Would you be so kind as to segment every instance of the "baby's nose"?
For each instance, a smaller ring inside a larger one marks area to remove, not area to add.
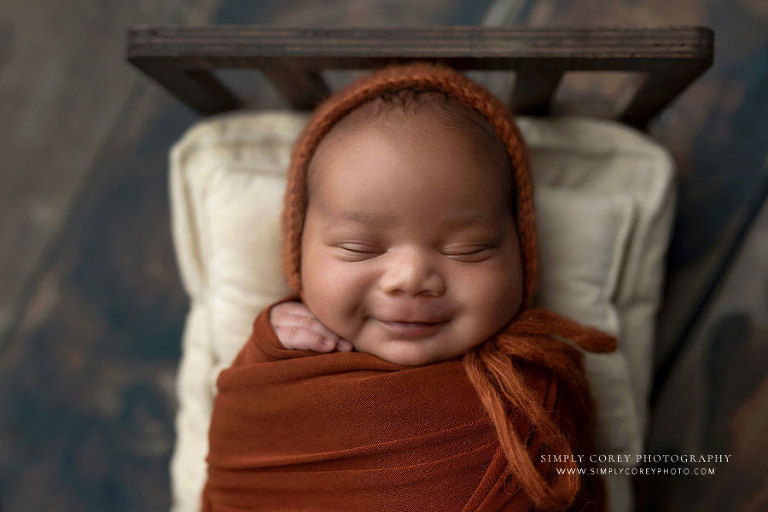
[[[396,294],[400,293],[414,296],[419,295],[440,296],[445,293],[446,286],[444,280],[429,258],[415,250],[403,250],[390,262],[390,266],[382,277],[380,284],[382,291],[388,294]]]

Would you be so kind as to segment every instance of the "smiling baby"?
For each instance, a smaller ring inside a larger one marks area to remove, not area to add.
[[[268,308],[255,320],[253,334],[230,367],[220,374],[210,433],[209,474],[203,498],[203,510],[560,510],[592,504],[601,511],[604,500],[600,480],[559,471],[546,455],[564,455],[565,469],[575,469],[574,455],[589,450],[590,405],[579,352],[557,337],[567,338],[584,349],[599,352],[613,350],[614,339],[545,310],[531,309],[536,282],[536,239],[530,176],[524,143],[509,112],[482,87],[442,65],[413,64],[389,67],[356,82],[320,105],[296,145],[289,174],[283,221],[285,277],[297,294]]]
[[[321,325],[308,325],[309,334],[285,330],[292,327],[302,328],[302,319],[292,323],[293,309],[281,316],[278,305],[272,312],[279,335],[285,332],[287,346],[325,351],[317,332],[334,341],[333,334],[353,343],[355,349],[403,365],[420,365],[459,356],[496,332],[514,316],[522,301],[522,279],[519,244],[515,226],[509,160],[499,139],[481,116],[440,91],[400,90],[358,107],[333,127],[318,147],[308,169],[308,207],[303,228],[301,253],[302,297],[305,305]]]

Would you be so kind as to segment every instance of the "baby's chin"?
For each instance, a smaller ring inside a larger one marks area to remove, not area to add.
[[[468,351],[464,350],[454,352],[439,352],[431,349],[428,341],[420,340],[388,340],[371,344],[367,343],[363,343],[359,345],[352,343],[357,351],[371,354],[383,360],[394,364],[417,367],[440,362],[456,358],[461,356]]]

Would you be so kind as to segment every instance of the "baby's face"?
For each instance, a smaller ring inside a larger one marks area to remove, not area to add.
[[[372,121],[353,132],[332,133],[321,143],[312,163],[313,182],[303,234],[301,270],[304,302],[317,318],[334,332],[353,343],[356,349],[402,365],[421,365],[458,356],[490,337],[514,316],[522,300],[522,277],[518,239],[497,163],[474,147],[464,135],[404,118],[400,129]]]

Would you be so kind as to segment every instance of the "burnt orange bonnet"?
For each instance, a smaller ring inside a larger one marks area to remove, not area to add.
[[[531,307],[537,280],[536,233],[530,169],[526,147],[510,111],[487,90],[463,75],[445,66],[426,63],[391,65],[355,81],[327,99],[317,108],[295,144],[289,167],[282,222],[283,234],[283,272],[289,286],[297,293],[301,293],[301,239],[307,204],[307,174],[310,162],[320,143],[338,121],[356,108],[386,92],[409,88],[426,91],[440,91],[484,116],[503,143],[512,164],[511,168],[514,175],[511,181],[516,199],[516,221],[521,250],[524,288],[523,293],[523,310]]]

